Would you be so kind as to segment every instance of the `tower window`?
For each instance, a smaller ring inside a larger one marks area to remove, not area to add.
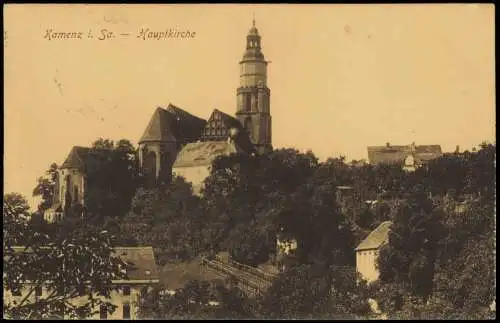
[[[245,102],[244,111],[250,111],[251,109],[251,96],[250,94],[246,94],[245,97]]]
[[[252,133],[252,121],[250,117],[248,117],[245,119],[244,126],[245,130],[250,137],[251,137]]]

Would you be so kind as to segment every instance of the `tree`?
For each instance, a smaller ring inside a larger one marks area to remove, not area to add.
[[[45,173],[46,177],[39,177],[37,185],[33,191],[33,196],[41,196],[42,200],[38,206],[38,210],[37,210],[40,215],[43,215],[44,211],[48,209],[52,206],[53,200],[54,195],[56,191],[56,185],[58,185],[58,166],[56,163],[52,163],[49,168]]]
[[[292,149],[279,149],[266,154],[253,156],[235,155],[220,157],[215,160],[209,177],[205,181],[205,187],[203,193],[206,213],[209,218],[206,222],[212,224],[207,229],[206,236],[209,249],[230,249],[235,251],[240,259],[247,259],[252,263],[256,260],[255,255],[264,255],[274,248],[277,225],[276,218],[286,199],[312,174],[318,163],[317,158],[310,152],[304,154]],[[251,228],[264,238],[265,243],[257,241],[253,234],[249,235],[245,228]],[[248,246],[248,248],[239,248],[237,252],[235,246]],[[243,255],[244,250],[252,253],[253,255]],[[259,257],[260,261],[266,261],[267,257]],[[236,232],[243,229],[240,235]]]
[[[258,229],[252,226],[241,225],[236,227],[235,230],[230,233],[228,250],[231,256],[235,261],[252,266],[256,266],[267,261],[270,253],[273,249],[274,245],[270,245],[266,239],[265,235],[258,231]]]
[[[432,291],[432,284],[438,243],[443,233],[439,213],[433,211],[432,201],[427,200],[425,192],[417,187],[406,203],[402,204],[393,222],[388,238],[388,244],[383,247],[378,258],[378,266],[380,273],[380,280],[385,283],[409,284],[411,294],[426,299]]]
[[[298,260],[302,263],[324,262],[328,264],[346,265],[354,263],[353,253],[354,245],[354,238],[350,223],[347,218],[341,211],[336,198],[337,186],[346,181],[345,174],[339,176],[334,173],[342,174],[344,165],[327,163],[319,166],[309,178],[289,196],[277,218],[278,227],[282,228],[282,235],[296,239],[298,243],[296,254]]]
[[[105,139],[101,137],[102,138],[99,138],[92,143],[92,148],[103,149],[114,149],[115,147],[114,142],[113,140]]]
[[[293,319],[319,319],[324,318],[333,319],[366,318],[370,311],[367,299],[367,290],[363,283],[357,284],[354,268],[348,270],[334,266],[312,265],[299,265],[280,275],[264,296],[260,306],[260,315],[268,318]]]
[[[86,199],[86,211],[98,219],[103,219],[104,217],[115,216],[121,217],[125,215],[130,208],[131,202],[139,183],[138,170],[138,163],[133,146],[127,139],[120,139],[115,147],[112,140],[100,138],[93,143],[93,148],[104,149],[110,150],[98,163],[88,164],[86,169],[87,187],[85,201]]]
[[[25,197],[18,193],[9,193],[4,195],[3,200],[3,213],[4,221],[9,218],[13,218],[27,220],[30,215],[30,207]]]
[[[251,301],[235,288],[229,289],[217,281],[203,281],[193,280],[188,282],[181,288],[176,289],[174,295],[161,295],[161,291],[158,290],[145,293],[142,305],[139,314],[141,318],[154,319],[213,319],[244,318],[248,319],[253,317],[253,305]]]
[[[4,259],[4,270],[3,281],[4,291],[14,294],[26,292],[18,298],[4,298],[4,314],[7,318],[20,319],[38,319],[59,317],[63,314],[71,318],[84,318],[89,317],[96,312],[101,304],[106,304],[111,312],[115,307],[106,301],[112,288],[111,280],[124,277],[119,268],[120,260],[112,255],[112,237],[106,232],[99,232],[82,229],[76,229],[69,234],[53,236],[38,231],[28,224],[24,224],[22,229],[9,233],[15,235],[14,239],[4,239],[3,247]],[[8,216],[7,222],[25,209],[23,205],[13,208],[4,198],[4,224]],[[42,286],[46,292],[33,301],[31,296]],[[88,296],[88,300],[75,304],[70,301],[79,296]],[[9,237],[8,230],[11,226],[4,227],[4,235]],[[24,246],[14,248],[20,241]]]
[[[179,177],[175,177],[167,186],[150,189],[138,189],[133,199],[131,210],[120,224],[122,235],[140,244],[153,245],[158,262],[162,264],[168,261],[187,260],[198,254],[202,248],[201,230],[204,226],[200,199],[193,194],[191,185]]]
[[[30,215],[28,202],[25,197],[18,193],[8,193],[3,196],[3,218],[4,246],[16,244],[23,242],[21,233],[25,231],[28,226],[28,220]]]

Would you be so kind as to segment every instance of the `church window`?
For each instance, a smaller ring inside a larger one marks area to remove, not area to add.
[[[74,187],[74,193],[73,200],[74,202],[78,202],[78,196],[79,192],[78,187],[76,184]]]

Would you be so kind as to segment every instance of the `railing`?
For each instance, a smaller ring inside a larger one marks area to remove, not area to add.
[[[253,267],[234,261],[230,259],[229,262],[230,265],[241,270],[243,270],[263,279],[270,282],[276,278],[277,274],[266,272],[261,270],[261,269]]]
[[[245,265],[232,261],[228,264],[216,259],[212,260],[206,258],[202,258],[202,266],[213,271],[224,278],[234,278],[238,288],[248,294],[256,296],[263,293],[270,286],[272,281],[270,278],[273,275],[266,276],[267,278],[260,277],[265,272],[259,271],[257,276],[254,272],[248,271]]]

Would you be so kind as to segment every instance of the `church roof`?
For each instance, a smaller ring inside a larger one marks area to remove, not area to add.
[[[139,141],[139,143],[151,141],[173,142],[196,139],[199,135],[206,121],[191,114],[169,103],[169,106],[165,109],[158,107],[155,111],[144,133]]]
[[[99,164],[107,161],[113,151],[109,149],[88,148],[88,147],[74,146],[71,150],[63,164],[61,165],[60,169],[77,168],[82,168],[87,167],[92,164]]]
[[[171,104],[170,103],[166,110],[171,113],[175,115],[179,125],[183,139],[187,141],[191,141],[199,138],[200,135],[203,128],[207,122],[206,120],[193,115],[182,109]]]
[[[173,165],[173,168],[180,167],[203,166],[209,166],[218,156],[227,155],[236,151],[237,153],[238,147],[234,147],[227,141],[199,141],[201,142],[190,143],[186,144],[178,154],[176,160]]]
[[[412,155],[414,156],[416,162],[425,162],[435,158],[441,157],[443,153],[440,145],[426,145],[414,146],[414,150],[412,150],[412,145],[396,146],[386,144],[386,146],[367,146],[369,162],[373,165],[384,164],[403,164],[407,156]]]
[[[388,234],[390,230],[392,223],[391,221],[384,221],[366,237],[358,246],[355,250],[357,251],[364,250],[377,249],[381,247],[388,239]]]

